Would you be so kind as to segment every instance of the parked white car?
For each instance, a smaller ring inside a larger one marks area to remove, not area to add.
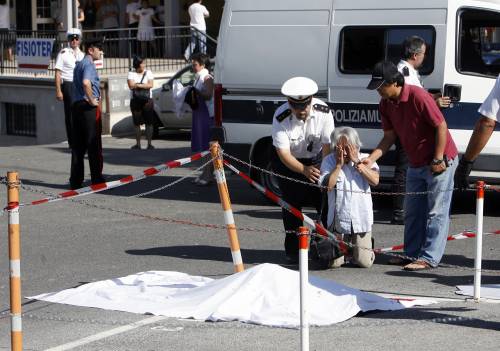
[[[172,84],[175,79],[177,79],[185,86],[194,84],[194,74],[191,65],[186,65],[165,83],[159,88],[153,90],[154,109],[163,126],[167,129],[191,129],[192,114],[190,109],[186,104],[183,108],[179,116],[176,114],[172,97]]]

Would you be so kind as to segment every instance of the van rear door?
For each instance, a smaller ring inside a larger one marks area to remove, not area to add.
[[[443,110],[449,128],[460,153],[464,153],[475,124],[479,117],[478,108],[488,95],[491,90],[500,71],[500,4],[489,1],[480,1],[460,0],[450,3],[448,18],[450,23],[446,49],[448,59],[444,72],[444,89],[460,101],[455,102],[452,107]],[[498,122],[493,134],[475,163],[472,176],[489,182],[500,183],[500,126]]]

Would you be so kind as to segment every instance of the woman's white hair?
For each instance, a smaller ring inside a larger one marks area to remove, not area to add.
[[[354,145],[359,151],[362,145],[360,140],[358,132],[354,128],[350,127],[339,127],[335,128],[331,135],[331,150],[334,150],[339,141],[343,137],[345,137],[348,143]]]

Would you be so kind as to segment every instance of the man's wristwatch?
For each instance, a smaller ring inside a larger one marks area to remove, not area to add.
[[[431,165],[437,165],[441,164],[444,160],[445,159],[433,159],[431,163]]]

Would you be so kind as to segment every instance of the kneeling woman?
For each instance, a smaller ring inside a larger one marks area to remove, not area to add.
[[[361,142],[357,131],[350,127],[339,127],[334,130],[331,137],[331,147],[332,153],[325,157],[322,162],[319,183],[328,187],[328,214],[327,223],[329,230],[343,236],[344,241],[351,242],[354,246],[352,253],[352,262],[361,267],[367,268],[371,267],[375,258],[372,245],[373,206],[370,191],[370,185],[375,186],[379,183],[379,168],[375,162],[370,169],[360,161],[369,155],[360,153]],[[332,267],[340,267],[345,261],[344,255],[334,261]]]
[[[154,149],[152,142],[154,115],[152,95],[151,90],[153,86],[154,77],[151,71],[145,69],[144,59],[140,57],[136,56],[133,61],[133,65],[134,71],[129,72],[127,80],[129,88],[131,91],[130,107],[136,132],[136,143],[131,149],[141,149],[141,132],[140,125],[145,123],[146,127],[147,149]]]

